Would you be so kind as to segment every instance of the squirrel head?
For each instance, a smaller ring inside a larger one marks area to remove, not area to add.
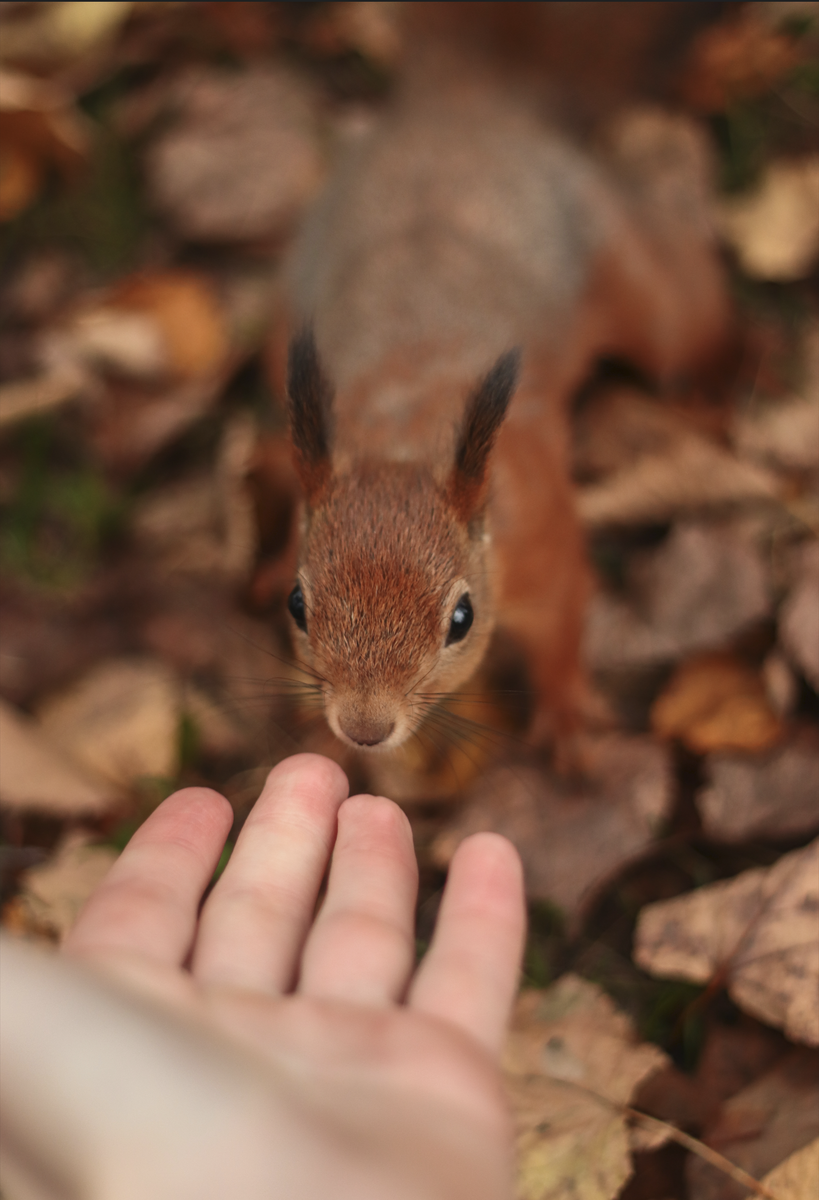
[[[490,452],[517,382],[518,352],[506,353],[479,383],[468,399],[449,470],[442,475],[421,464],[363,459],[341,474],[333,471],[330,454],[332,389],[321,367],[312,334],[306,330],[291,345],[288,379],[289,409],[296,464],[306,499],[296,584],[287,601],[302,658],[321,681],[327,720],[336,736],[357,748],[394,748],[407,739],[420,724],[427,709],[465,681],[480,664],[495,623],[485,513]]]

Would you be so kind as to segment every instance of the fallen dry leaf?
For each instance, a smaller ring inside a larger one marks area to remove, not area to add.
[[[763,678],[730,653],[710,653],[689,659],[678,667],[651,708],[651,727],[659,737],[678,740],[696,753],[727,751],[765,752],[781,740],[784,734],[784,726],[770,705]]]
[[[117,789],[106,780],[73,759],[51,740],[38,723],[0,699],[0,807],[9,810],[43,812],[57,815],[99,814],[113,807],[117,799]]]
[[[669,662],[694,651],[717,648],[770,613],[768,572],[751,537],[730,522],[707,524],[680,522],[658,548],[632,559],[628,597],[619,597],[600,591],[592,600],[587,613],[585,644],[586,659],[594,669],[620,669]]]
[[[584,405],[574,424],[575,449],[574,456],[575,471],[581,476],[599,477],[577,490],[577,504],[582,520],[591,527],[656,523],[705,510],[776,498],[779,488],[775,476],[757,466],[741,460],[697,431],[677,413],[632,388],[623,387],[603,392]]]
[[[652,626],[628,600],[601,589],[593,595],[587,607],[584,634],[584,659],[592,670],[615,671],[649,667],[672,661],[680,655],[680,648],[677,638]]]
[[[754,278],[783,282],[801,279],[809,274],[819,252],[819,156],[811,155],[800,159],[775,161],[769,164],[760,185],[749,194],[722,201],[718,211],[718,219],[722,234],[735,251],[743,270]]]
[[[147,315],[155,322],[159,330],[171,373],[181,379],[192,379],[220,370],[225,364],[229,351],[225,317],[210,280],[204,274],[177,269],[143,273],[123,280],[109,293],[108,304],[110,308],[124,312]]]
[[[672,803],[671,769],[666,751],[647,739],[610,736],[591,742],[584,755],[587,780],[573,785],[530,766],[504,767],[487,772],[471,790],[464,808],[436,839],[431,853],[440,865],[448,863],[458,844],[471,833],[490,829],[510,838],[522,857],[528,894],[555,903],[575,925],[601,888],[626,864],[635,860],[652,842]]]
[[[253,66],[241,73],[202,68],[180,80],[176,100],[178,116],[174,125],[152,143],[145,158],[148,185],[155,202],[182,236],[196,240],[231,241],[276,237],[285,232],[317,190],[323,175],[312,95],[306,90],[304,81],[285,68]]]
[[[679,522],[656,551],[635,562],[632,584],[639,608],[651,625],[676,639],[682,653],[694,650],[716,648],[770,612],[769,582],[765,565],[753,540],[740,525],[732,522],[697,523]]]
[[[693,1076],[670,1064],[648,1079],[640,1088],[632,1102],[635,1108],[682,1129],[698,1131],[713,1122],[725,1100],[747,1087],[768,1072],[791,1048],[782,1035],[744,1014],[732,1014],[734,1019],[729,1025],[712,1017],[706,1020],[706,1033]]]
[[[702,1133],[703,1142],[758,1179],[792,1154],[819,1136],[819,1054],[801,1049],[789,1054],[758,1080],[726,1101],[715,1118]],[[745,1200],[748,1191],[703,1160],[690,1158],[686,1172],[691,1200]],[[778,1200],[782,1200],[777,1190],[773,1191]],[[804,1200],[812,1194],[804,1193]]]
[[[112,659],[100,663],[69,689],[47,699],[39,706],[39,717],[43,730],[57,745],[69,751],[78,761],[119,785],[127,787],[142,777],[174,778],[178,768],[179,689],[173,675],[164,663],[147,659]]]
[[[16,922],[28,920],[35,930],[45,929],[51,931],[61,940],[70,930],[86,900],[101,882],[118,856],[112,847],[91,844],[88,833],[76,831],[67,836],[49,861],[26,871],[21,877],[21,890],[16,900]]]
[[[0,221],[9,220],[25,209],[37,196],[50,168],[55,168],[65,177],[72,178],[87,161],[90,144],[89,125],[72,104],[70,95],[56,84],[6,69],[0,71],[0,137],[2,144],[0,155]],[[9,30],[4,26],[4,38]]]
[[[735,842],[764,837],[786,838],[812,833],[819,827],[819,733],[813,726],[805,726],[782,748],[760,760],[753,761],[741,756],[715,755],[706,760],[706,786],[697,793],[696,800],[706,836],[717,841]]]
[[[227,316],[207,275],[182,269],[146,272],[126,278],[102,295],[81,300],[63,321],[43,332],[38,353],[49,378],[79,380],[89,401],[81,411],[88,440],[107,467],[119,472],[137,470],[156,452],[200,418],[214,405],[243,352],[231,346]]]
[[[819,839],[804,848],[786,855],[771,867],[750,869],[731,880],[712,884],[673,899],[649,905],[640,913],[635,936],[635,961],[644,969],[660,977],[685,979],[704,984],[716,976],[724,978],[729,994],[739,1007],[764,1021],[783,1029],[789,1038],[819,1046],[819,1010],[815,1004],[819,979]]]
[[[795,582],[780,611],[779,618],[779,633],[780,641],[790,659],[802,672],[815,691],[819,691],[819,542],[806,543],[800,550],[795,572]]]
[[[767,1174],[761,1182],[777,1196],[777,1200],[806,1200],[819,1194],[819,1138],[797,1151]]]
[[[182,382],[207,376],[224,368],[230,351],[225,318],[211,283],[205,275],[187,270],[145,271],[125,278],[98,300],[82,305],[63,329],[52,335],[44,353],[53,358],[59,356],[92,366],[97,365],[140,379],[150,379],[167,376]]]
[[[628,1104],[639,1084],[669,1061],[657,1046],[637,1044],[630,1021],[597,986],[574,975],[566,975],[547,991],[523,991],[515,1008],[504,1057],[504,1071],[517,1132],[518,1196],[523,1200],[612,1200],[631,1176],[631,1134],[621,1107]]]
[[[738,100],[756,96],[768,90],[785,77],[800,60],[800,48],[796,40],[786,32],[776,28],[756,7],[743,9],[736,13],[729,9],[727,17],[701,31],[692,43],[681,84],[681,91],[687,103],[697,110],[710,113],[721,112]]]

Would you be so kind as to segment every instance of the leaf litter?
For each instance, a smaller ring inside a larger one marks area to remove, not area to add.
[[[681,978],[704,984],[718,979],[741,1009],[780,1028],[792,1039],[819,1047],[819,1011],[815,1002],[819,981],[819,840],[790,853],[770,867],[747,870],[731,880],[718,882],[677,897],[646,906],[639,915],[635,937],[635,961],[646,970],[664,977]]]
[[[589,1200],[610,1200],[631,1176],[631,1135],[624,1109],[639,1084],[666,1063],[666,1057],[656,1046],[637,1044],[630,1022],[598,987],[576,976],[568,974],[546,992],[524,991],[517,1003],[507,1044],[504,1067],[518,1133],[518,1195],[527,1200],[565,1200],[578,1194]]]
[[[581,772],[567,780],[525,744],[526,672],[482,679],[459,702],[472,731],[467,742],[425,749],[377,770],[341,754],[354,788],[379,788],[407,803],[421,860],[421,912],[433,910],[454,845],[477,827],[506,831],[524,857],[544,991],[523,993],[507,1049],[507,1076],[518,1118],[522,1195],[707,1199],[739,1185],[729,1159],[751,1171],[743,1189],[787,1200],[813,1193],[817,1162],[815,1132],[802,1117],[817,1037],[813,951],[814,858],[817,809],[819,442],[813,127],[810,70],[818,46],[813,16],[781,21],[778,6],[751,5],[707,20],[693,38],[678,93],[689,116],[638,103],[600,128],[596,146],[633,186],[641,161],[652,159],[652,180],[682,199],[677,228],[659,233],[684,240],[698,220],[721,232],[739,291],[740,364],[716,365],[713,380],[638,380],[604,364],[572,413],[577,500],[601,579],[587,619],[587,663],[621,725],[588,736]],[[52,4],[1,13],[0,60],[14,87],[0,87],[4,157],[0,201],[14,247],[0,303],[9,328],[0,334],[0,507],[3,523],[0,803],[4,861],[44,864],[14,877],[2,921],[21,935],[60,937],[115,850],[165,789],[190,782],[217,786],[234,801],[240,821],[268,764],[304,745],[339,755],[320,722],[289,699],[300,685],[278,604],[292,577],[293,481],[264,347],[280,299],[282,254],[337,149],[372,125],[402,58],[400,6],[380,4],[171,6]],[[83,481],[76,503],[99,534],[85,540],[82,565],[45,491],[70,468]],[[110,147],[117,149],[121,183],[105,182]],[[104,490],[117,514],[112,524],[93,497]],[[46,553],[69,569],[32,570]],[[669,975],[698,980],[701,990],[662,981]],[[629,963],[635,925],[642,974]],[[261,487],[253,474],[264,459],[271,478]],[[669,1138],[687,1158],[666,1160]],[[567,41],[555,6],[556,45]],[[632,1104],[659,1120],[628,1116]],[[629,1010],[618,1013],[600,983]]]

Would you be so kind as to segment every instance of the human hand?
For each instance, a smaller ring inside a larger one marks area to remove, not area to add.
[[[136,1101],[138,1150],[129,1166],[130,1189],[105,1196],[258,1196],[372,1198],[505,1197],[510,1189],[511,1138],[495,1061],[515,990],[524,926],[520,864],[510,844],[495,834],[478,834],[463,843],[453,859],[432,945],[414,974],[414,914],[418,872],[408,820],[389,800],[360,796],[347,799],[347,780],[335,763],[301,754],[274,768],[240,835],[228,865],[196,917],[233,817],[227,801],[207,789],[189,788],[170,797],[142,826],[84,910],[65,945],[65,953],[113,976],[129,995],[147,996],[217,1042],[251,1051],[255,1071],[263,1063],[268,1094],[258,1136],[243,1136],[242,1158],[263,1191],[236,1190],[236,1137],[202,1136],[203,1120],[216,1085],[178,1062],[172,1080],[152,1078],[149,1051],[143,1055],[145,1104]],[[317,894],[331,853],[332,861],[325,901],[314,918]],[[194,1171],[196,1186],[179,1190],[182,1160]],[[170,1115],[156,1097],[172,1089],[179,1096]],[[253,1110],[244,1131],[259,1123]],[[168,1143],[167,1123],[178,1126]]]

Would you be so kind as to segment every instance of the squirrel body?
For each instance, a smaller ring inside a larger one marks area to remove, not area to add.
[[[320,679],[328,723],[342,740],[355,746],[395,747],[417,730],[427,710],[476,671],[496,627],[507,632],[523,651],[534,697],[533,738],[566,741],[579,727],[588,690],[581,660],[581,636],[590,576],[572,494],[567,400],[603,354],[629,359],[654,379],[666,380],[706,357],[724,331],[726,316],[713,250],[695,215],[680,216],[629,164],[619,180],[543,122],[529,96],[480,66],[443,52],[427,56],[409,77],[387,115],[347,158],[305,224],[290,267],[289,328],[312,326],[316,341],[301,337],[290,354],[289,397],[297,464],[306,500],[300,535],[294,617],[301,656]],[[455,628],[465,602],[470,618]]]

